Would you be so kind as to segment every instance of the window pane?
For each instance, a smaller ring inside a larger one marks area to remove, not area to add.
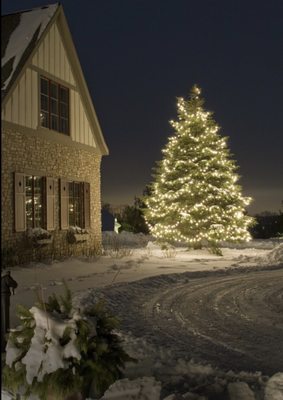
[[[45,112],[41,112],[40,115],[41,126],[47,127],[48,128],[49,126],[49,122],[48,113]]]
[[[47,79],[41,77],[41,81],[40,85],[41,89],[40,89],[42,94],[46,94],[48,97],[49,92],[48,87],[49,86],[48,83],[49,83]]]
[[[69,185],[69,224],[70,226],[74,226],[75,225],[74,216],[74,210],[73,193],[73,182],[70,182]]]
[[[83,200],[81,188],[81,184],[77,182],[72,182],[70,183],[69,184],[69,222],[70,226],[76,226],[74,225],[81,227],[82,225],[82,210]]]
[[[51,115],[51,129],[53,130],[57,130],[58,132],[58,116],[54,115]]]
[[[67,134],[69,133],[68,130],[68,120],[61,118],[60,121],[60,132]]]
[[[33,181],[32,176],[26,176],[25,179],[25,193],[26,197],[25,201],[26,205],[26,224],[27,228],[32,228],[33,226],[33,205],[32,194],[33,190],[32,187]]]
[[[60,115],[63,117],[67,118],[68,116],[68,108],[67,104],[63,103],[60,103]]]
[[[57,100],[51,99],[51,113],[53,114],[57,114],[58,116],[58,102]]]
[[[40,177],[34,177],[34,227],[42,227],[43,212],[42,203],[42,178]]]
[[[68,89],[63,87],[60,87],[60,101],[65,102],[63,103],[67,103],[69,102],[68,99],[69,95],[68,97]]]
[[[48,97],[44,95],[41,95],[41,110],[48,111]]]
[[[58,85],[52,82],[51,81],[50,90],[51,88],[51,92],[50,96],[53,98],[59,99],[58,98]]]

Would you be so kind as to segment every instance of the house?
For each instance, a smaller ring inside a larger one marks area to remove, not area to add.
[[[108,151],[84,77],[61,4],[53,4],[46,6],[2,16],[2,48],[1,61],[2,75],[1,84],[2,108],[2,252],[16,254],[21,261],[42,258],[86,254],[99,250],[101,243],[101,216],[100,167],[102,156],[107,155]]]

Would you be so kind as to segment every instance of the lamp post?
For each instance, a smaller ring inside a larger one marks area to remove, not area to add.
[[[1,277],[1,352],[5,352],[6,342],[6,335],[9,331],[10,327],[10,298],[11,294],[14,294],[14,290],[18,285],[16,281],[11,277],[10,271],[6,271]]]

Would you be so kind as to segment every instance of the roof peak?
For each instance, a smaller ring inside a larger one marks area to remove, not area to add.
[[[1,15],[1,17],[5,17],[14,15],[21,14],[28,12],[32,12],[33,11],[42,9],[53,8],[54,6],[58,7],[62,4],[59,2],[53,2],[55,3],[51,3],[36,7],[28,9],[13,11],[15,12],[9,12],[11,13]]]

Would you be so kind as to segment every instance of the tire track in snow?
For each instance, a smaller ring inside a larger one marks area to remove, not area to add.
[[[279,371],[283,371],[283,268],[274,270],[237,272],[217,273],[204,276],[192,273],[165,275],[124,284],[117,284],[110,287],[91,291],[94,301],[99,296],[105,297],[110,308],[121,319],[121,329],[126,332],[130,332],[138,337],[143,337],[150,343],[159,347],[169,349],[174,358],[193,359],[198,362],[210,363],[214,366],[224,370],[245,371],[261,371],[265,374],[270,375]]]

